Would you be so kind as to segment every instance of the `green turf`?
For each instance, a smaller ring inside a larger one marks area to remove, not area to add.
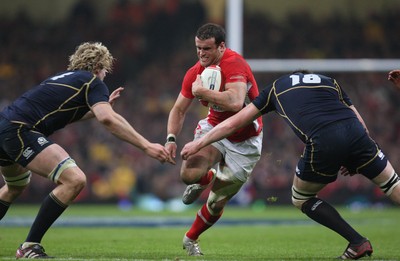
[[[188,257],[182,249],[181,242],[183,235],[188,228],[187,226],[159,227],[53,227],[49,230],[42,242],[48,254],[56,256],[58,260],[215,260],[332,260],[342,252],[346,246],[346,241],[333,232],[313,222],[308,221],[307,217],[292,207],[278,207],[272,206],[265,208],[250,209],[236,208],[227,208],[223,216],[224,220],[249,219],[284,220],[288,222],[272,225],[216,225],[201,236],[200,243],[205,256],[201,257]],[[354,212],[342,207],[340,212],[358,231],[370,239],[374,248],[373,258],[366,260],[400,260],[400,225],[400,209],[396,208],[378,209],[365,209]],[[190,209],[181,213],[164,211],[156,213],[137,210],[121,211],[115,206],[87,206],[73,205],[65,213],[64,217],[140,217],[144,219],[151,217],[194,217],[197,208]],[[14,227],[2,226],[0,221],[0,260],[12,260],[17,246],[26,236],[30,227]],[[15,203],[8,213],[7,218],[30,217],[34,216],[39,206],[19,206]],[[292,222],[304,220],[303,224]]]

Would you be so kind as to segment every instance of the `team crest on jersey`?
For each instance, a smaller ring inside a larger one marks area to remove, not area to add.
[[[23,152],[22,154],[24,158],[25,157],[27,159],[29,159],[34,153],[34,151],[29,147],[27,147]]]
[[[49,142],[46,138],[42,137],[39,137],[37,140],[38,144],[41,146],[42,146]]]

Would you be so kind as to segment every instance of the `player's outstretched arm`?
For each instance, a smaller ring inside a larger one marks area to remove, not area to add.
[[[388,80],[392,82],[399,90],[400,88],[400,70],[393,70],[389,72],[388,76]]]
[[[260,116],[260,111],[251,103],[236,114],[225,120],[219,124],[204,136],[201,138],[192,142],[187,143],[181,151],[181,155],[184,160],[188,159],[188,157],[198,152],[202,148],[216,141],[220,140],[229,136],[237,130],[247,125],[255,119]]]
[[[165,162],[169,162],[173,164],[174,162],[170,157],[168,151],[160,144],[152,143],[145,138],[141,135],[120,115],[113,110],[110,104],[105,102],[96,104],[91,108],[97,120],[105,126],[107,130],[120,139],[129,143],[144,151],[147,155],[158,160],[163,163]]]

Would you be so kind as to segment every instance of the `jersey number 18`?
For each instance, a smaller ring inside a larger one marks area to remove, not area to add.
[[[304,76],[303,74],[301,78],[300,75],[291,75],[290,77],[292,80],[292,86],[294,86],[301,83],[306,83],[304,84],[310,83],[314,84],[317,83],[321,83],[321,79],[318,75],[314,74],[305,74]]]

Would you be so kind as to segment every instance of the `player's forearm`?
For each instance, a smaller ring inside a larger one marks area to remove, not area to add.
[[[234,121],[227,119],[212,129],[204,136],[196,141],[199,149],[203,148],[213,143],[214,142],[218,141],[227,137],[234,133],[237,129],[234,125]]]
[[[185,118],[185,114],[184,113],[180,113],[175,110],[172,110],[170,114],[168,119],[167,130],[167,134],[172,134],[176,136],[178,136],[182,129]]]
[[[243,108],[244,100],[239,97],[238,98],[235,94],[228,91],[220,92],[216,93],[212,91],[207,90],[205,91],[212,92],[206,96],[207,97],[202,99],[214,105],[216,105],[221,109],[225,111],[230,111],[235,112],[239,111]]]
[[[150,142],[135,130],[123,117],[118,114],[116,114],[113,120],[109,121],[108,123],[104,124],[105,126],[110,132],[111,133],[118,138],[131,144],[142,150],[144,150],[150,146]]]

